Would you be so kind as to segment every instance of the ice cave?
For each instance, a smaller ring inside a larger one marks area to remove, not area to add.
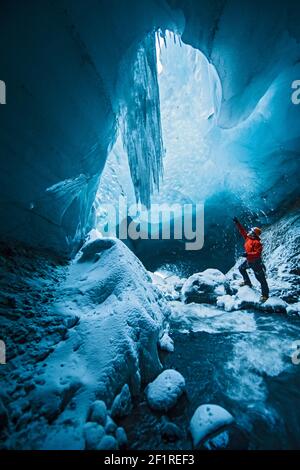
[[[300,3],[295,1],[247,0],[77,0],[33,1],[2,0],[0,20],[0,81],[3,92],[0,97],[0,283],[0,450],[96,450],[100,451],[285,450],[300,449],[300,193],[299,189],[300,153]]]

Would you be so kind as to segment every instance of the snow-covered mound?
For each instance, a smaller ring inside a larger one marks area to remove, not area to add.
[[[233,423],[235,418],[231,415],[228,411],[221,407],[217,405],[211,404],[205,404],[198,407],[195,412],[191,420],[190,425],[190,430],[192,435],[194,448],[197,448],[201,442],[209,436],[214,433]]]
[[[142,383],[153,379],[161,370],[157,349],[160,336],[164,330],[163,323],[168,310],[160,294],[152,284],[148,274],[139,261],[120,240],[98,239],[87,244],[69,267],[66,279],[56,291],[56,301],[48,307],[47,317],[43,318],[46,337],[48,317],[60,318],[64,334],[45,356],[42,349],[33,367],[24,362],[14,362],[15,374],[23,379],[26,389],[26,399],[22,396],[4,400],[8,408],[15,411],[10,416],[17,425],[17,430],[10,421],[10,433],[5,443],[9,448],[82,449],[97,437],[98,442],[102,432],[99,426],[103,426],[106,434],[115,433],[116,425],[108,415],[102,400],[109,406],[113,403],[112,412],[113,416],[122,416],[130,411],[130,394],[135,395],[139,392]],[[7,376],[8,381],[3,383],[1,394],[11,393],[10,388],[13,383]],[[99,446],[117,447],[114,441],[105,439]],[[96,423],[98,427],[90,425],[88,430],[83,426],[89,421]],[[70,323],[70,317],[77,320]],[[68,329],[63,323],[68,323]]]
[[[277,297],[270,297],[267,301],[262,303],[260,300],[260,293],[257,291],[247,286],[240,287],[235,295],[228,295],[220,296],[217,300],[217,306],[224,309],[229,312],[235,310],[245,309],[250,308],[266,312],[271,312],[285,313],[288,306],[286,302],[281,299]]]
[[[198,303],[214,303],[219,295],[225,295],[225,289],[224,285],[226,281],[226,278],[222,272],[216,269],[206,269],[205,271],[198,273],[194,274],[187,279],[184,283],[182,289],[182,297],[184,302],[187,303],[197,302]]]
[[[185,389],[185,380],[181,374],[175,370],[169,369],[164,371],[152,382],[147,386],[146,391],[146,395],[149,406],[155,410],[162,411],[166,411],[173,407],[176,403],[178,399],[182,394]]]

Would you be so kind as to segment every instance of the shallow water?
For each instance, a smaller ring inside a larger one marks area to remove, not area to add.
[[[228,431],[229,441],[226,449],[300,449],[300,366],[292,364],[293,342],[300,339],[300,322],[282,315],[259,314],[249,311],[227,312],[212,307],[200,305],[183,306],[178,303],[177,307],[187,311],[172,315],[171,332],[175,347],[174,353],[162,353],[161,358],[164,368],[175,368],[186,378],[186,393],[168,414],[168,418],[179,426],[183,432],[182,438],[172,443],[164,441],[161,435],[161,413],[153,413],[148,407],[142,394],[135,408],[133,414],[122,422],[127,432],[131,448],[140,449],[192,449],[192,443],[188,431],[189,420],[198,406],[204,403],[213,403],[223,406],[235,416],[236,424]]]

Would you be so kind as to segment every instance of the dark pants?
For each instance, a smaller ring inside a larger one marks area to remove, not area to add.
[[[251,282],[249,276],[247,272],[247,269],[252,269],[256,278],[259,282],[261,286],[262,294],[263,296],[268,297],[269,295],[269,289],[265,274],[265,268],[263,263],[261,259],[260,259],[250,262],[246,260],[245,260],[238,269],[243,277],[245,284],[250,286],[251,288]]]

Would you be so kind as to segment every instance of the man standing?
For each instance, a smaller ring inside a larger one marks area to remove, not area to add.
[[[260,283],[262,292],[261,301],[264,302],[268,299],[269,295],[269,289],[265,274],[265,267],[262,260],[261,256],[263,248],[262,243],[260,237],[261,229],[257,227],[253,227],[248,233],[235,216],[234,221],[240,233],[245,241],[244,247],[245,249],[245,255],[246,259],[239,268],[240,272],[243,277],[244,281],[242,285],[246,285],[252,287],[251,281],[247,272],[247,269],[252,269],[256,278]]]

